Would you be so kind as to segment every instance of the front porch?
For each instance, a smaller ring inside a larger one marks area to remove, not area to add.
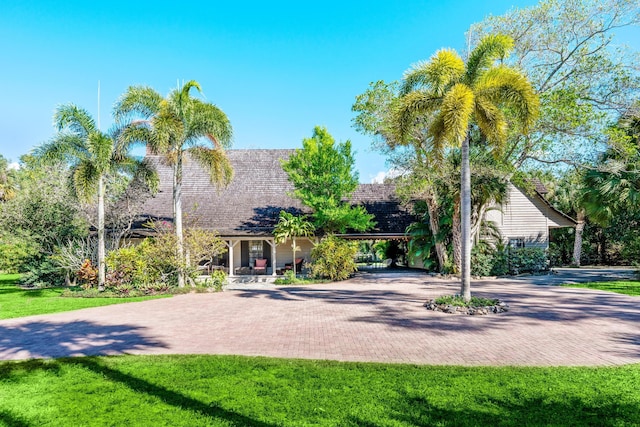
[[[264,281],[270,277],[272,282],[279,276],[283,276],[287,270],[291,270],[294,262],[290,241],[277,245],[273,237],[239,237],[237,238],[226,238],[228,252],[220,259],[222,267],[227,273],[230,282],[251,282],[255,283]],[[308,239],[300,239],[296,242],[300,248],[296,253],[296,259],[302,259],[308,263],[311,257],[312,241]],[[256,260],[264,263],[266,259],[266,267],[256,267]],[[297,273],[305,273],[304,262],[301,271],[297,267]]]

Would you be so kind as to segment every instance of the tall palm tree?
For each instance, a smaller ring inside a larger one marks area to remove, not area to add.
[[[89,201],[97,194],[98,224],[97,228],[98,236],[98,286],[100,290],[104,289],[105,277],[105,197],[106,189],[105,180],[109,174],[123,171],[132,175],[137,174],[153,189],[157,183],[156,174],[142,162],[129,157],[123,147],[117,143],[115,134],[101,132],[88,112],[72,104],[68,104],[57,107],[54,117],[54,125],[58,131],[52,140],[38,147],[34,153],[38,158],[46,162],[51,161],[63,161],[71,164],[72,176],[72,186],[79,199]]]
[[[313,236],[315,229],[314,225],[301,216],[296,216],[291,213],[284,211],[280,211],[279,221],[274,229],[275,243],[284,243],[287,239],[292,239],[293,265],[293,273],[295,278],[296,272],[296,266],[295,257],[296,252],[300,250],[296,244],[296,238]]]
[[[439,152],[445,144],[461,147],[462,160],[461,169],[461,242],[462,249],[461,294],[465,300],[470,300],[471,204],[469,153],[470,133],[472,126],[477,126],[484,137],[499,152],[506,140],[509,124],[520,124],[525,132],[533,123],[538,114],[539,102],[531,84],[523,74],[516,69],[496,62],[508,56],[514,41],[506,35],[489,35],[483,39],[470,54],[466,63],[454,50],[444,49],[437,52],[427,62],[420,62],[406,72],[403,79],[402,96],[395,114],[396,130],[401,138],[407,137],[413,122],[432,113],[428,132],[433,139],[434,149]]]
[[[232,177],[232,169],[224,150],[230,146],[232,134],[232,127],[225,113],[214,105],[191,97],[190,92],[192,88],[201,91],[200,85],[195,81],[190,81],[170,92],[165,99],[151,87],[137,86],[129,87],[117,103],[115,109],[116,119],[124,123],[123,138],[129,143],[144,143],[152,153],[162,155],[173,170],[173,200],[174,222],[177,241],[176,255],[180,266],[185,265],[181,200],[183,159],[186,153],[209,172],[212,184],[227,185]],[[178,277],[180,288],[185,284],[185,270],[183,266]]]

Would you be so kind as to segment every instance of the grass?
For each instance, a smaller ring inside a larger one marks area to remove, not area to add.
[[[120,356],[109,357],[72,358],[0,363],[0,425],[22,426],[33,425],[65,426],[69,425],[240,426],[471,426],[481,425],[504,426],[588,425],[613,426],[640,425],[640,365],[595,368],[459,367],[396,365],[290,360],[228,356]]]
[[[65,298],[60,295],[65,292],[65,288],[22,289],[17,284],[20,275],[14,274],[0,274],[0,319],[12,318],[40,314],[54,313],[107,305],[146,300],[161,297],[157,296],[126,298]]]
[[[640,281],[609,281],[605,282],[596,282],[573,284],[563,284],[564,287],[583,288],[607,291],[634,296],[640,296]]]

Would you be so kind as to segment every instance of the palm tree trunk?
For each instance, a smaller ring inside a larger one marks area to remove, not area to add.
[[[293,271],[294,279],[296,276],[296,257],[295,259],[296,251],[296,241],[295,237],[292,237],[292,243],[293,261]]]
[[[184,254],[183,237],[182,220],[181,197],[182,175],[182,153],[179,153],[174,165],[173,188],[173,202],[176,239],[176,254],[178,265],[178,287],[185,287],[184,262]]]
[[[583,232],[585,225],[585,213],[582,209],[577,212],[577,223],[575,233],[573,255],[573,265],[580,267],[581,252],[582,250],[582,238]]]
[[[470,279],[471,257],[471,238],[470,234],[471,228],[471,191],[470,174],[469,151],[469,136],[468,133],[462,143],[461,182],[461,250],[462,254],[461,267],[461,294],[466,302],[471,299]]]
[[[105,191],[104,178],[101,174],[98,181],[98,290],[100,291],[104,290],[106,273],[105,260],[105,212],[104,205]]]
[[[460,201],[459,197],[455,200],[454,205],[452,223],[452,233],[454,265],[454,273],[461,273],[462,255],[461,230],[461,224],[460,217],[461,219],[460,208]]]

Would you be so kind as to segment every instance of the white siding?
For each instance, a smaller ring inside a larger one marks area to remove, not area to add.
[[[510,239],[524,238],[526,247],[538,247],[547,248],[549,239],[548,231],[549,227],[566,226],[553,221],[549,217],[553,210],[537,195],[529,196],[513,185],[509,184],[508,202],[504,205],[487,211],[486,219],[495,223],[500,230],[504,243],[508,243]],[[562,217],[554,212],[554,217]]]
[[[285,243],[277,245],[276,268],[283,268],[286,263],[291,263],[292,261],[293,254],[291,246],[291,240],[287,240]],[[304,258],[306,263],[311,263],[311,252],[313,245],[309,239],[303,237],[301,238],[296,238],[296,244],[301,250],[296,252],[296,258]]]

